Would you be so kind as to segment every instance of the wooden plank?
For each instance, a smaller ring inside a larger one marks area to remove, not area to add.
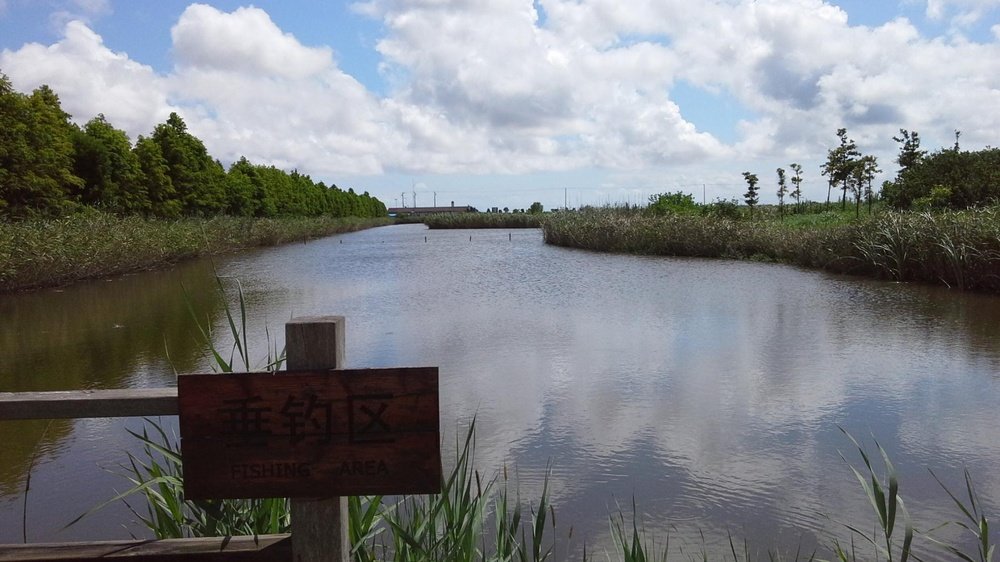
[[[181,375],[178,381],[182,457],[185,462],[185,497],[199,499],[419,494],[439,492],[441,477],[438,391],[438,369],[430,367],[270,373]]]
[[[178,410],[176,388],[153,388],[149,389],[79,390],[75,391],[0,393],[0,420],[117,417],[176,415]]]
[[[274,561],[292,561],[290,534],[276,535],[263,535],[256,537],[208,538],[174,539],[147,541],[104,541],[94,542],[11,545],[0,545],[0,562],[19,561],[81,561],[99,559],[125,559],[136,562],[169,562]]]

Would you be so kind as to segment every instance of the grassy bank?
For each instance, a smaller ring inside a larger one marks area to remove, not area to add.
[[[366,219],[319,217],[303,218],[238,218],[228,217],[170,220],[123,217],[96,212],[88,212],[57,219],[42,219],[11,222],[0,221],[0,292],[59,285],[75,281],[155,268],[193,257],[220,254],[252,247],[274,245],[388,224],[390,219]]]
[[[450,213],[444,214],[429,215],[418,219],[432,229],[457,229],[520,228],[537,228],[541,227],[544,215],[540,214],[518,213]]]
[[[841,273],[855,274],[887,279],[941,284],[958,289],[1000,293],[1000,207],[928,213],[886,212],[846,222],[837,215],[806,215],[782,221],[775,219],[753,220],[687,215],[647,216],[634,211],[607,209],[552,215],[542,224],[545,241],[550,244],[599,251],[659,255],[771,260]]]

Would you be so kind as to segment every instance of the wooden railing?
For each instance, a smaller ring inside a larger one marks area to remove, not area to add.
[[[292,561],[301,562],[326,561],[346,562],[351,558],[347,528],[346,498],[293,499],[291,515],[296,535],[266,535],[255,537],[224,537],[181,539],[22,544],[0,544],[0,561],[55,561],[127,558],[133,561],[163,562],[168,561]],[[0,393],[0,420],[57,419],[175,415],[179,412],[176,388]],[[287,366],[297,369],[338,369],[343,367],[344,317],[317,317],[291,320],[286,326]]]

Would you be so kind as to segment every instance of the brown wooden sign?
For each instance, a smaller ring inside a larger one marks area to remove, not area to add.
[[[194,374],[178,376],[178,394],[185,495],[187,499],[291,497],[322,497],[355,495],[439,493],[441,474],[439,423],[438,372],[437,367],[232,374]]]

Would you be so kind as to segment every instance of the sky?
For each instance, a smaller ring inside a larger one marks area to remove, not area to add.
[[[24,93],[46,83],[58,93],[64,109],[81,125],[101,112],[135,141],[177,111],[214,156],[227,165],[243,155],[253,162],[309,174],[314,180],[371,193],[389,204],[527,208],[535,200],[547,208],[646,202],[651,194],[681,190],[706,201],[743,196],[745,170],[759,175],[763,203],[776,202],[776,169],[797,162],[804,167],[803,191],[809,200],[826,200],[827,182],[819,171],[842,126],[863,152],[877,156],[885,180],[894,177],[899,129],[918,131],[926,150],[953,146],[957,130],[963,150],[997,146],[1000,135],[1000,0],[370,0],[366,1],[286,0],[187,2],[172,0],[0,0],[0,70]]]

